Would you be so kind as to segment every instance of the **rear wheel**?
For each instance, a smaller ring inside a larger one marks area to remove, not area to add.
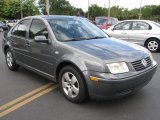
[[[6,52],[6,57],[5,55],[6,61],[6,63],[9,69],[13,71],[14,71],[18,70],[19,66],[16,62],[14,57],[10,49],[7,49]]]
[[[79,103],[84,101],[87,97],[87,93],[86,86],[85,82],[82,76],[79,71],[75,67],[71,66],[67,66],[65,67],[60,71],[59,78],[60,86],[61,90],[66,98],[70,101],[75,103]]]
[[[160,42],[156,39],[151,39],[147,41],[146,46],[151,52],[157,52],[160,48]]]

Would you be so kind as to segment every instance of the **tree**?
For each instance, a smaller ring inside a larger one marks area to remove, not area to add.
[[[39,9],[38,8],[35,4],[35,0],[24,0],[22,3],[23,10],[22,8],[23,12],[23,16],[28,16],[39,15],[40,13]]]
[[[100,7],[96,4],[92,4],[89,8],[89,12],[90,16],[94,17],[99,16],[107,16],[108,12],[108,10],[106,8]]]
[[[27,16],[29,16],[39,14],[39,11],[35,4],[35,1],[34,0],[2,0],[0,1],[1,9],[0,8],[1,17],[2,17],[6,19],[20,19],[21,17],[21,11],[20,4],[21,4],[20,2],[22,1],[22,7],[23,5],[22,9],[23,7],[22,11],[24,12],[24,17]]]
[[[75,14],[75,13],[77,9],[75,7],[71,6],[71,5],[68,1],[64,0],[51,0],[49,1],[50,9],[50,14],[66,15],[71,15]],[[38,5],[39,3],[39,8],[40,8],[42,13],[45,13],[46,11],[45,4],[45,0],[39,0]]]

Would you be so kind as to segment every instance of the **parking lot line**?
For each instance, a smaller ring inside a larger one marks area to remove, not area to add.
[[[9,108],[5,110],[0,113],[0,118],[3,117],[8,114],[14,111],[28,103],[42,96],[43,95],[44,95],[53,90],[57,88],[58,86],[58,84],[54,85],[52,85],[46,89],[45,89],[34,95],[28,98],[23,101],[16,104]]]
[[[49,83],[47,84],[46,84],[28,93],[16,99],[5,104],[1,106],[0,107],[0,111],[2,111],[8,108],[9,107],[10,107],[15,104],[33,95],[49,87],[53,85],[53,83]]]

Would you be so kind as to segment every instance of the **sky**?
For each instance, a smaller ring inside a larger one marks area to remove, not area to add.
[[[119,5],[121,7],[131,9],[135,8],[139,8],[140,6],[140,4],[141,0],[110,0],[110,5],[112,6]],[[85,12],[88,10],[88,0],[67,0],[71,3],[70,4],[78,8],[82,8]],[[96,4],[102,7],[104,7],[108,8],[109,4],[109,0],[89,0],[90,5],[92,4]],[[160,5],[160,0],[142,0],[142,6],[147,5]]]

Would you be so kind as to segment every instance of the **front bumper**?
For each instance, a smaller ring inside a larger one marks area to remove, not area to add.
[[[84,72],[85,77],[87,78],[86,81],[88,89],[89,96],[94,99],[113,99],[117,98],[122,97],[135,92],[145,86],[152,78],[155,72],[157,67],[157,63],[156,62],[153,66],[146,69],[142,71],[137,73],[138,74],[133,74],[130,76],[126,76],[125,74],[123,78],[122,75],[119,77],[114,77],[117,79],[112,79],[115,78],[111,75],[107,75],[107,73],[98,73],[101,74],[100,76],[105,76],[105,80],[104,78],[98,80],[97,82],[93,81],[90,80],[89,77],[90,76],[97,73],[95,73],[87,71]]]

